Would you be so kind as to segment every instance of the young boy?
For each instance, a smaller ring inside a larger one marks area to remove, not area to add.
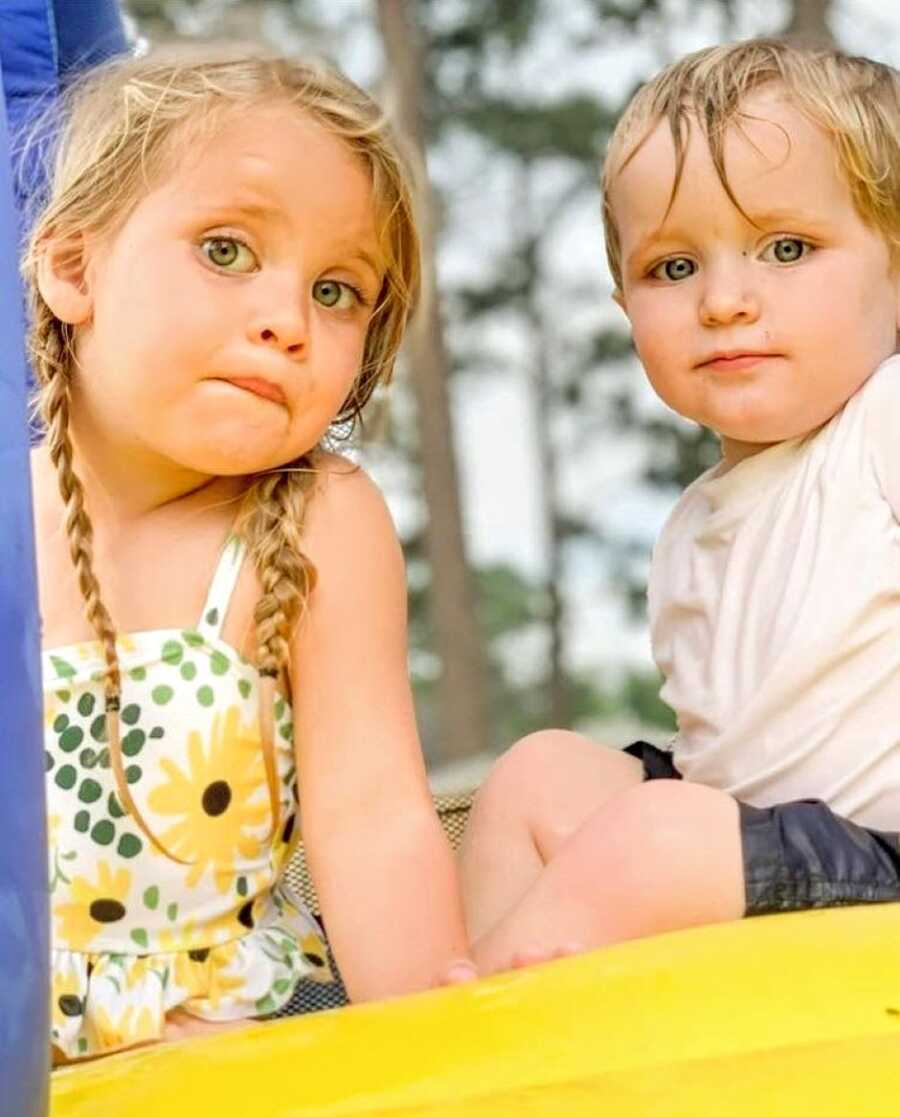
[[[669,752],[641,743],[619,752],[561,732],[536,733],[501,758],[476,800],[462,859],[468,926],[481,972],[671,929],[774,911],[900,899],[900,357],[900,74],[868,60],[759,40],[700,51],[665,70],[635,95],[613,135],[604,171],[604,217],[616,299],[630,320],[637,351],[653,387],[669,407],[719,433],[723,459],[682,495],[654,552],[649,594],[652,644],[679,727]]]

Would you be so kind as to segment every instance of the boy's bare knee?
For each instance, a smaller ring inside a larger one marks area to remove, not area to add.
[[[535,792],[543,786],[550,772],[566,761],[566,756],[576,742],[591,745],[576,733],[563,730],[541,730],[518,740],[496,760],[476,795],[472,814],[532,801]]]

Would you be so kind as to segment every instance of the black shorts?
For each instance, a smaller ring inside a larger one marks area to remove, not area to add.
[[[739,804],[747,915],[864,903],[900,901],[900,834],[862,827],[838,816],[820,800],[800,800],[765,808]],[[627,746],[625,751],[642,761],[645,779],[681,779],[669,753],[643,741]]]

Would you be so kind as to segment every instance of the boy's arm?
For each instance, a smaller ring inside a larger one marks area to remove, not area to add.
[[[402,553],[382,495],[362,471],[331,458],[333,471],[311,502],[307,535],[309,555],[317,567],[318,582],[294,643],[292,662],[293,695],[303,837],[328,936],[351,1000],[365,1000],[425,989],[443,981],[453,961],[467,954],[456,863],[433,808],[418,738],[408,678],[406,635],[406,591]]]
[[[879,368],[865,388],[865,427],[869,450],[878,484],[896,519],[900,523],[900,355],[896,355]]]

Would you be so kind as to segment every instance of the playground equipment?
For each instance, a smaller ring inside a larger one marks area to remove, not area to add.
[[[469,986],[249,1027],[222,1036],[137,1051],[53,1074],[51,1117],[196,1117],[201,1113],[225,1117],[427,1117],[704,1117],[718,1113],[734,1117],[882,1117],[897,1110],[900,1077],[900,904],[772,916],[663,935]]]
[[[23,343],[22,299],[17,277],[21,208],[15,205],[11,154],[33,108],[54,93],[67,65],[95,59],[124,44],[118,13],[111,1],[87,3],[82,0],[7,0],[0,8],[0,190],[0,479],[3,487],[0,516],[0,673],[3,683],[3,741],[0,750],[0,1088],[0,1104],[4,1117],[42,1117],[46,1112],[49,1055],[47,1042],[49,997],[48,962],[47,862],[41,735],[40,639],[36,594],[26,412],[27,377]]]

